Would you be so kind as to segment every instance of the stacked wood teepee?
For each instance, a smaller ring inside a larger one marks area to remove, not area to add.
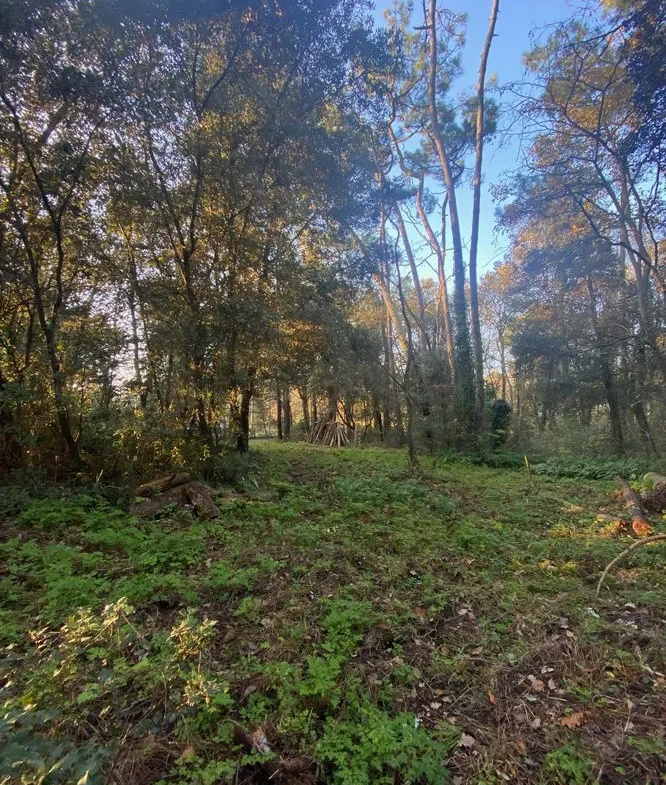
[[[343,424],[331,419],[322,419],[315,424],[308,439],[309,444],[322,445],[332,447],[339,447],[348,446],[349,440],[345,426]]]

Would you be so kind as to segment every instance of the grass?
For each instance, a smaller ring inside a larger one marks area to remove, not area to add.
[[[666,754],[664,739],[666,578],[660,546],[642,549],[610,578],[600,601],[593,594],[601,570],[629,541],[607,521],[623,511],[612,482],[538,475],[447,460],[422,459],[422,475],[413,475],[402,452],[377,449],[330,450],[296,444],[261,443],[233,495],[217,488],[221,517],[204,523],[181,509],[141,523],[108,502],[102,493],[42,492],[41,497],[6,488],[1,497],[0,633],[4,647],[0,672],[0,783],[242,783],[259,782],[367,784],[374,783],[539,783],[543,785],[665,782]]]

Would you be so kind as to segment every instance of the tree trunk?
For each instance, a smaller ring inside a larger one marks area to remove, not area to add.
[[[598,359],[600,370],[601,379],[609,409],[609,416],[613,440],[617,454],[624,454],[625,449],[620,408],[618,400],[608,351],[602,348],[599,353]],[[592,327],[598,345],[602,347],[605,345],[605,337],[602,333],[597,312],[597,301],[596,294],[591,276],[587,276],[586,282],[589,299],[589,310]]]
[[[387,335],[386,325],[382,322],[381,331],[384,354],[385,388],[382,397],[382,421],[383,425],[382,432],[382,441],[388,436],[388,431],[390,428],[390,401],[392,394],[393,376],[391,368],[391,359],[392,361],[391,351]]]
[[[17,468],[23,465],[23,452],[20,444],[16,437],[15,428],[14,416],[9,405],[2,395],[6,382],[0,368],[0,433],[2,436],[3,446],[1,471],[5,471],[13,468]]]
[[[400,235],[410,268],[414,290],[416,295],[418,311],[417,320],[417,327],[421,343],[421,350],[428,348],[428,341],[425,323],[425,307],[422,289],[413,251],[399,205],[394,202],[394,212]]]
[[[505,352],[503,331],[499,330],[498,333],[498,345],[500,358],[501,380],[501,396],[503,400],[507,400],[506,394],[507,386],[506,350]]]
[[[349,440],[353,439],[353,435],[356,427],[354,417],[354,399],[346,395],[343,402],[344,423],[347,429],[347,435]]]
[[[250,422],[250,406],[253,393],[253,389],[249,388],[242,391],[240,404],[239,417],[239,428],[236,439],[236,447],[238,452],[243,453],[247,452],[249,448]]]
[[[147,405],[148,395],[148,385],[144,383],[141,370],[140,353],[140,343],[137,312],[137,306],[140,313],[141,310],[140,298],[138,290],[138,275],[133,252],[128,249],[130,274],[130,286],[128,294],[128,301],[130,312],[132,331],[132,340],[133,359],[135,379],[139,392],[139,397],[141,408],[145,409]]]
[[[648,451],[653,454],[657,454],[646,413],[642,401],[638,401],[632,404],[631,409],[635,419],[644,444]]]
[[[284,390],[283,409],[283,429],[285,438],[289,439],[291,434],[292,416],[290,394],[290,389],[288,385]]]
[[[380,408],[378,398],[377,400],[376,395],[373,402],[373,424],[379,435],[380,441],[384,442],[384,433],[383,420],[382,413]]]
[[[445,337],[447,355],[451,378],[451,382],[454,388],[457,382],[455,360],[455,344],[450,312],[448,291],[444,261],[446,250],[446,211],[448,202],[445,198],[442,204],[441,225],[441,238],[440,253],[437,260],[438,288],[437,300],[439,313],[441,317],[443,330]]]
[[[476,441],[478,433],[478,424],[476,420],[476,396],[465,292],[465,270],[462,240],[456,193],[456,184],[454,180],[439,123],[436,88],[437,78],[437,0],[429,0],[428,27],[430,34],[430,54],[429,75],[430,131],[438,157],[447,193],[454,257],[454,318],[456,353],[456,366],[458,394],[458,407],[461,417],[459,432],[460,439]]]
[[[309,435],[311,431],[311,426],[308,399],[307,388],[299,386],[298,391],[302,407],[302,413],[305,430],[307,435]]]
[[[333,384],[329,384],[326,389],[327,399],[327,419],[334,422],[337,418],[337,414],[338,392],[337,387]]]
[[[59,292],[50,321],[46,315],[42,288],[39,278],[39,267],[25,232],[21,232],[24,238],[24,244],[30,263],[34,300],[40,326],[45,340],[47,357],[50,367],[57,421],[60,433],[66,445],[69,459],[75,468],[79,468],[82,464],[78,442],[74,437],[66,404],[65,375],[59,362],[56,344],[56,331],[59,311],[62,304],[62,296]]]
[[[412,375],[414,375],[414,348],[412,330],[403,289],[399,263],[396,258],[396,269],[397,283],[400,303],[407,334],[408,349],[405,368],[404,381],[405,398],[407,411],[407,441],[409,461],[412,468],[418,468],[418,460],[416,456],[414,434],[414,408]]]
[[[386,351],[389,397],[387,408],[392,412],[396,435],[394,438],[395,446],[402,447],[405,440],[405,431],[403,421],[400,396],[392,347],[392,321],[390,316],[387,312],[386,323],[386,330],[387,336]],[[385,435],[389,430],[390,416],[386,415],[384,419],[384,423]],[[405,342],[405,357],[407,354],[407,345]]]
[[[278,384],[277,388],[277,392],[276,396],[277,400],[277,436],[278,440],[283,440],[283,410],[282,395],[280,386]]]
[[[480,212],[482,164],[483,160],[483,139],[485,128],[485,79],[488,58],[492,42],[499,9],[499,0],[493,0],[487,33],[482,52],[477,84],[477,107],[475,137],[475,166],[473,180],[473,202],[469,265],[471,323],[474,354],[476,382],[476,412],[478,427],[481,428],[483,423],[485,395],[484,384],[483,351],[478,299],[477,260]]]
[[[609,416],[612,435],[616,451],[619,455],[623,455],[625,451],[621,415],[611,368],[606,355],[603,352],[599,359],[601,371],[602,381],[609,409]]]
[[[382,275],[376,274],[374,279],[379,289],[386,311],[388,317],[391,321],[400,348],[406,355],[407,343],[395,313],[395,309],[391,299],[389,290],[384,280]]]
[[[68,455],[74,467],[78,468],[81,464],[81,460],[78,443],[73,434],[71,423],[65,400],[65,376],[61,368],[57,355],[53,331],[49,328],[45,334],[47,349],[47,354],[52,373],[52,378],[55,404],[59,428],[67,447]]]
[[[650,453],[656,454],[656,450],[643,403],[645,386],[647,375],[646,347],[640,335],[636,352],[635,363],[636,373],[636,398],[631,408],[635,418],[644,444]]]

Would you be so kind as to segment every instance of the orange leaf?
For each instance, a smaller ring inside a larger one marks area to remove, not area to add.
[[[562,717],[559,722],[562,726],[570,728],[575,728],[579,727],[582,723],[587,713],[583,711],[581,712],[576,712],[570,715]]]
[[[495,705],[496,703],[496,698],[492,691],[488,691],[488,697],[491,704]]]

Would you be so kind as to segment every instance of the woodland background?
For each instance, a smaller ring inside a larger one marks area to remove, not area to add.
[[[661,454],[666,447],[666,294],[664,182],[666,119],[666,29],[663,2],[611,2],[546,30],[528,55],[522,83],[499,85],[485,71],[498,5],[494,5],[475,90],[458,92],[466,20],[433,0],[413,10],[401,3],[388,12],[386,26],[374,27],[365,3],[347,0],[214,2],[0,2],[0,448],[2,472],[33,470],[115,474],[184,465],[215,475],[221,454],[248,448],[249,433],[301,439],[321,420],[339,421],[352,441],[410,445],[410,454],[454,448],[483,454],[505,445],[520,453]],[[510,132],[522,135],[522,166],[493,185],[497,205],[480,204],[483,147]],[[497,220],[512,242],[505,260],[481,277],[478,257],[478,224]],[[472,188],[471,235],[462,236],[457,195]]]

